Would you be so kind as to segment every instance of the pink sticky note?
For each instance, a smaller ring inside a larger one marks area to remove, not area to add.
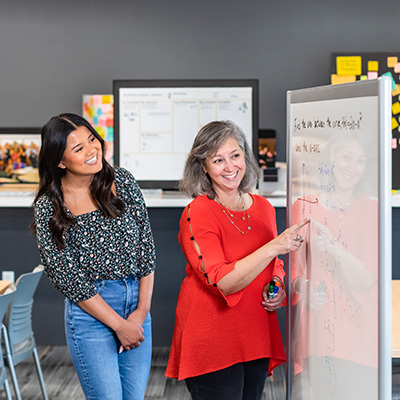
[[[367,73],[368,79],[377,79],[378,77],[378,72],[374,72],[372,71]]]
[[[400,73],[400,62],[399,62],[395,64],[394,67],[394,72],[396,73]]]
[[[396,149],[397,147],[397,140],[396,138],[392,138],[392,142],[391,140],[392,145],[392,149]]]

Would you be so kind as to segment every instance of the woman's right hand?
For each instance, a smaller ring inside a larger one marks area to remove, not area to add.
[[[121,344],[120,351],[125,350],[130,350],[139,347],[140,345],[145,339],[143,335],[144,330],[142,326],[134,319],[128,319],[126,320],[122,320],[120,326],[115,332]]]
[[[281,255],[296,251],[299,249],[304,240],[297,232],[311,221],[307,218],[288,228],[283,232],[267,244],[274,246],[276,251],[277,255]]]

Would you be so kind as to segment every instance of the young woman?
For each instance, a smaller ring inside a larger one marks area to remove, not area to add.
[[[35,228],[39,250],[46,273],[56,288],[66,297],[65,308],[65,327],[68,347],[86,398],[99,400],[114,399],[143,399],[151,363],[151,327],[150,306],[153,288],[155,261],[155,249],[150,225],[142,194],[133,176],[122,168],[112,168],[104,158],[105,142],[84,118],[73,114],[61,114],[50,119],[42,129],[41,134],[42,143],[39,155],[39,189],[34,202]]]
[[[261,398],[267,374],[286,360],[276,312],[286,298],[283,286],[284,275],[283,262],[276,256],[298,250],[302,243],[302,237],[296,233],[309,221],[304,220],[277,236],[275,210],[267,199],[248,193],[256,184],[259,168],[239,127],[228,121],[216,121],[208,124],[199,131],[186,162],[183,179],[180,186],[181,190],[194,199],[185,209],[181,217],[179,239],[188,263],[178,299],[174,334],[166,375],[173,378],[184,379],[193,399],[222,400],[253,400]],[[269,299],[266,292],[272,279],[280,284],[276,297]]]

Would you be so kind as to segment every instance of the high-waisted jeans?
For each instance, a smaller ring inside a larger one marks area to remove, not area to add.
[[[118,345],[115,333],[108,327],[84,311],[76,304],[67,299],[65,303],[65,324],[67,343],[75,369],[77,373],[86,398],[92,400],[143,400],[146,386],[150,370],[152,342],[151,333],[151,318],[149,313],[143,325],[145,339],[140,346],[129,351],[118,353]],[[96,283],[98,293],[119,315],[126,319],[137,307],[139,288],[139,280],[134,276],[119,280],[104,280]]]

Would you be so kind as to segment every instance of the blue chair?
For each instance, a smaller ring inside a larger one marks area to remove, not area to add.
[[[4,364],[3,357],[2,347],[0,345],[0,385],[3,385],[6,393],[7,400],[12,400],[6,369]],[[8,308],[14,294],[14,291],[9,291],[9,292],[0,296],[0,321],[2,321],[5,314]],[[0,333],[0,341],[1,339],[1,331]]]
[[[43,266],[39,265],[30,273],[22,274],[15,283],[15,292],[7,312],[5,315],[3,327],[5,351],[6,351],[5,362],[10,371],[17,399],[22,400],[14,367],[27,358],[33,355],[44,400],[48,400],[48,398],[38,354],[32,326],[32,315],[33,297],[43,272]]]

